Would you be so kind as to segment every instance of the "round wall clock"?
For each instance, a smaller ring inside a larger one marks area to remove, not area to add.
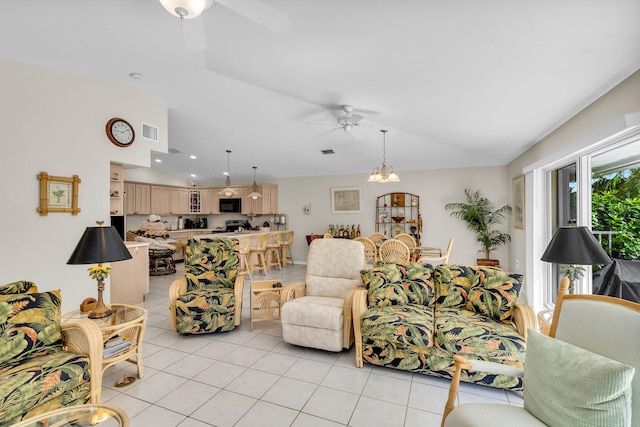
[[[133,127],[125,120],[120,118],[111,118],[106,125],[106,133],[110,141],[114,144],[120,147],[128,147],[134,142],[135,134]]]

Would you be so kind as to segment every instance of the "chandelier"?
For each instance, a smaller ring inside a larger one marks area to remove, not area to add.
[[[231,152],[232,151],[227,149],[226,151],[227,155],[227,171],[223,173],[226,175],[226,187],[219,192],[218,194],[223,195],[227,197],[231,197],[233,195],[237,195],[239,191],[231,187],[230,175],[229,160],[229,156]]]
[[[192,19],[197,17],[206,9],[212,6],[214,0],[160,0],[160,2],[165,9],[174,16],[178,17],[182,20],[187,19]]]
[[[386,164],[386,134],[387,130],[381,130],[383,137],[383,162],[381,168],[375,167],[373,170],[367,182],[376,182],[380,183],[393,182],[399,182],[400,180],[397,174],[394,172],[393,167],[388,167]]]
[[[253,183],[252,192],[246,197],[250,197],[254,200],[262,196],[258,191],[257,185],[256,182],[256,172],[257,166],[253,166],[254,174],[254,179]]]

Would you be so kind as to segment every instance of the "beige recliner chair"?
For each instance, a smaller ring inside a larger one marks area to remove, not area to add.
[[[360,272],[364,264],[364,248],[361,242],[343,239],[316,239],[311,242],[307,260],[306,281],[288,285],[283,288],[281,295],[281,316],[283,341],[291,344],[337,352],[352,345],[353,341],[353,328],[351,316],[352,294],[362,283]]]

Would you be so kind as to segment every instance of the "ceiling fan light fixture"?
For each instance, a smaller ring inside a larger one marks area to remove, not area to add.
[[[226,180],[226,187],[219,192],[218,194],[223,195],[228,198],[239,193],[237,189],[231,187],[230,175],[229,160],[229,156],[231,152],[232,151],[227,149],[226,151],[227,155],[227,170],[228,171],[223,174],[227,175]]]
[[[387,183],[388,182],[399,182],[400,180],[398,175],[394,172],[393,167],[388,167],[386,164],[386,134],[387,130],[380,130],[383,134],[383,162],[381,168],[375,167],[373,170],[367,182]]]
[[[212,6],[214,0],[159,0],[162,5],[168,12],[182,20],[185,19],[193,19],[197,17],[206,9]]]
[[[246,197],[249,197],[254,200],[258,199],[260,197],[264,197],[258,191],[257,185],[256,182],[256,172],[257,166],[253,166],[254,174],[254,179],[253,183],[252,192]]]

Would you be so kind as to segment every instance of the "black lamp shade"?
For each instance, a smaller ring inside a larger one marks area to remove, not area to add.
[[[95,264],[112,262],[126,260],[132,258],[122,239],[114,227],[87,227],[71,256],[66,264]]]
[[[560,264],[569,265],[595,265],[608,264],[612,262],[607,254],[587,227],[581,226],[572,226],[570,227],[558,227],[553,236],[541,259],[543,261]]]

